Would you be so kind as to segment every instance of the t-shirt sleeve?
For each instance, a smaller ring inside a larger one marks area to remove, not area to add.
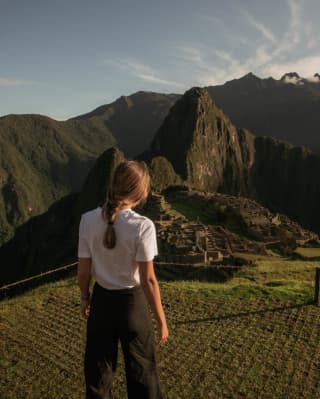
[[[156,235],[156,231],[154,223],[150,219],[146,219],[141,226],[138,238],[138,242],[136,256],[136,261],[149,261],[153,260],[154,256],[158,255],[157,239]]]
[[[82,215],[80,222],[79,229],[78,251],[78,257],[81,258],[91,258],[91,253],[90,248],[88,242],[88,230],[84,216]]]

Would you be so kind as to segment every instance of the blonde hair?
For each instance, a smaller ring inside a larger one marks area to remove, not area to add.
[[[104,219],[108,224],[104,235],[103,242],[104,246],[110,249],[114,248],[116,244],[116,236],[113,224],[115,220],[117,211],[121,208],[128,205],[135,207],[147,197],[150,189],[150,177],[147,166],[144,162],[134,161],[123,161],[116,168],[113,175],[112,184],[109,190],[108,198],[102,208],[102,215]]]

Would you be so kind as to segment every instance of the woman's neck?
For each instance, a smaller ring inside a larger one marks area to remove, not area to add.
[[[125,205],[124,205],[117,209],[120,211],[121,210],[127,209],[131,209],[134,204],[127,204]]]

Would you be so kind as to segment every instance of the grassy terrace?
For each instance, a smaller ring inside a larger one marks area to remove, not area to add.
[[[256,266],[244,267],[223,283],[216,283],[212,271],[197,268],[184,279],[169,281],[170,276],[161,279],[161,289],[170,329],[170,338],[167,344],[158,351],[160,374],[165,398],[197,399],[202,398],[273,398],[307,398],[314,399],[320,397],[320,308],[312,305],[315,262],[290,261],[278,258],[266,257],[257,261]],[[84,397],[82,369],[82,359],[85,341],[85,321],[80,317],[78,288],[74,277],[44,285],[18,297],[1,301],[0,326],[0,397],[4,399],[30,398],[67,399],[79,399]],[[115,398],[122,399],[126,397],[123,362],[120,356],[114,387]]]

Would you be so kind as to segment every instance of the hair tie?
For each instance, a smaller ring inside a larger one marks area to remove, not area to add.
[[[108,220],[108,225],[113,225],[114,223],[115,222],[109,221]]]

